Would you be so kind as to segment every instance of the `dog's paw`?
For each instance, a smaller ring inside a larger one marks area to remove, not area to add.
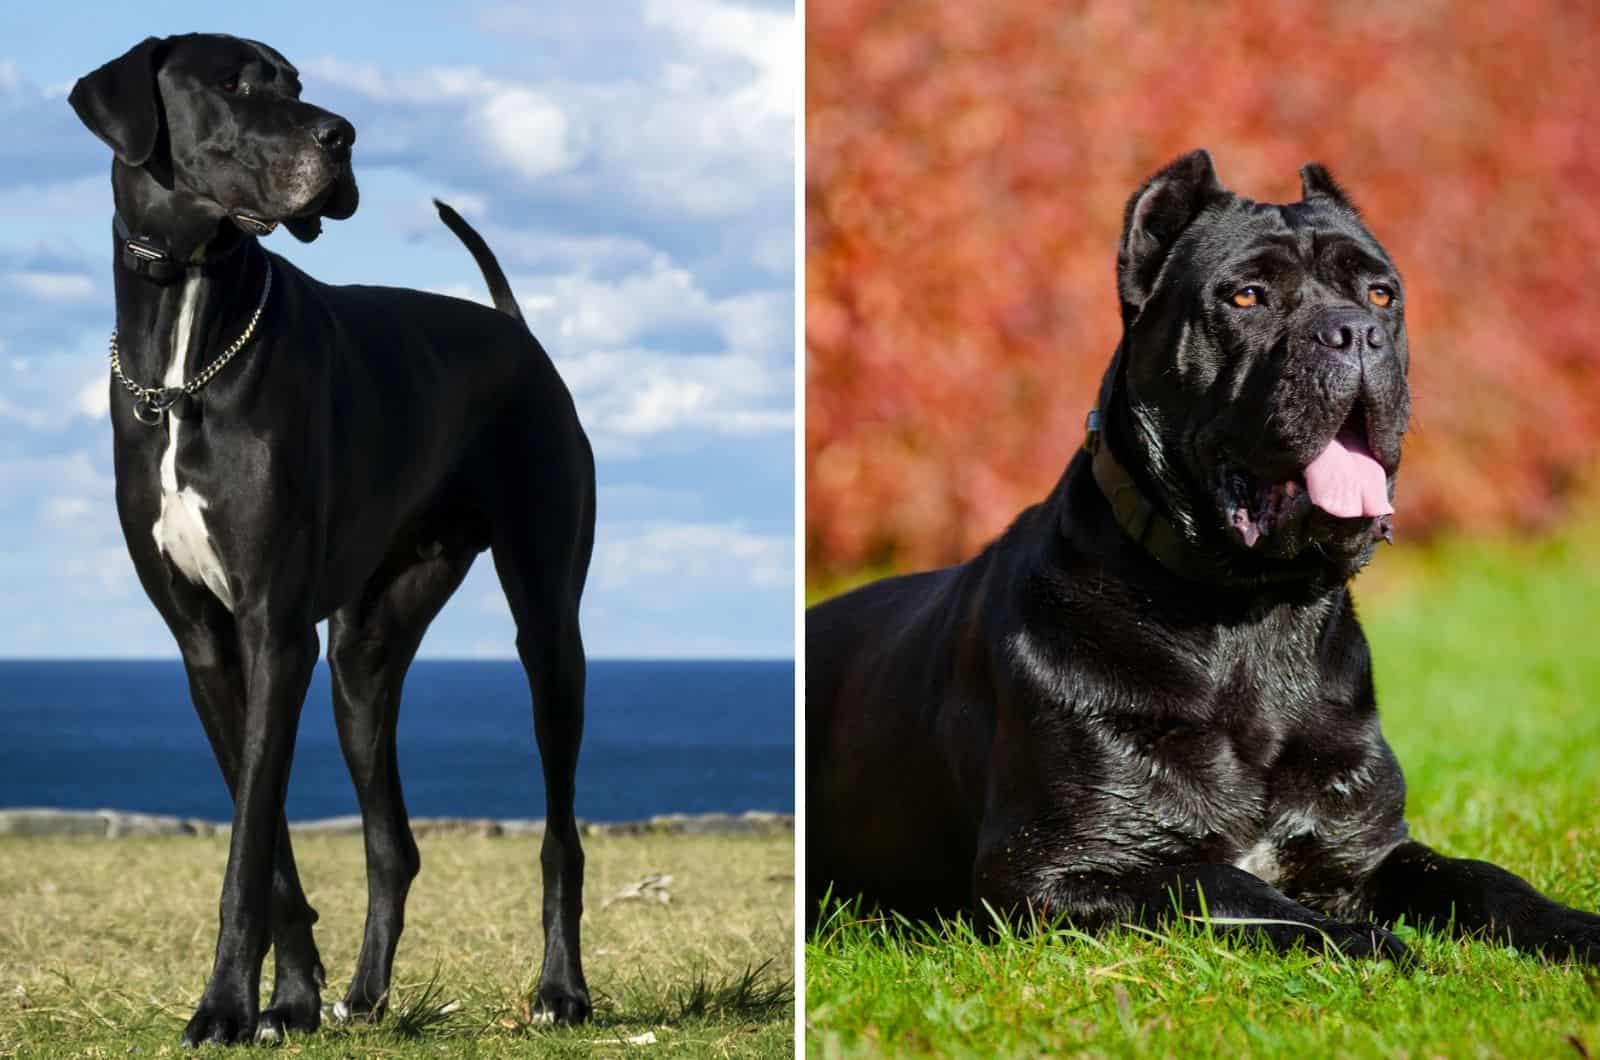
[[[358,970],[343,1000],[332,1005],[332,1016],[338,1023],[361,1022],[372,1022],[380,1020],[386,1012],[389,998],[387,981],[376,974],[366,974]]]
[[[1325,936],[1325,950],[1353,959],[1390,960],[1398,967],[1405,968],[1415,967],[1418,961],[1412,950],[1394,934],[1375,924],[1356,922],[1327,924],[1323,929]]]
[[[259,1017],[256,1036],[259,1041],[281,1041],[288,1032],[301,1033],[315,1032],[320,1026],[321,1020],[320,998],[314,994],[306,997],[295,998],[291,1000],[275,997]]]
[[[233,1044],[249,1042],[254,1038],[258,1021],[255,1007],[242,995],[229,997],[215,996],[208,993],[202,1000],[184,1030],[181,1043],[185,1047],[194,1047],[205,1044]]]
[[[333,1019],[338,1023],[363,1022],[374,1022],[380,1020],[386,1011],[387,997],[382,997],[376,1002],[368,1001],[364,994],[358,997],[353,990],[351,995],[333,1005],[331,1011]]]
[[[320,965],[315,965],[310,974],[292,975],[281,969],[274,986],[273,994],[266,1009],[261,1012],[257,1027],[256,1040],[264,1042],[280,1042],[288,1032],[303,1033],[317,1031],[321,1022],[321,1001],[319,988],[325,979]]]
[[[582,983],[575,986],[550,984],[541,984],[537,992],[535,1002],[532,1008],[532,1022],[536,1024],[564,1026],[573,1026],[586,1021],[593,1011],[587,988]]]

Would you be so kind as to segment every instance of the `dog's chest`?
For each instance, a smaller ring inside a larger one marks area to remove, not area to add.
[[[1145,697],[1125,710],[1087,720],[1081,730],[1088,753],[1084,771],[1119,798],[1104,801],[1102,822],[1107,836],[1125,852],[1159,861],[1192,860],[1229,862],[1272,883],[1285,873],[1281,861],[1286,763],[1282,751],[1297,741],[1303,718],[1316,711],[1317,693],[1305,645],[1257,639],[1251,643],[1217,645],[1216,653],[1196,660],[1184,696]],[[1315,825],[1308,815],[1300,824],[1307,830]]]
[[[165,446],[158,466],[159,512],[152,530],[158,552],[167,557],[182,575],[196,585],[208,590],[232,611],[233,599],[227,576],[203,516],[210,503],[193,486],[180,483],[177,462],[184,422],[179,416],[169,413],[160,429],[166,432]],[[182,386],[186,351],[191,343],[200,290],[200,280],[188,279],[182,292],[179,311],[167,352],[167,367],[161,384],[166,387]]]

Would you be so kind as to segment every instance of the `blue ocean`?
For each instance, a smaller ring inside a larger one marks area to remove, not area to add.
[[[590,661],[586,725],[577,783],[577,813],[588,821],[634,820],[662,813],[794,811],[793,661]],[[102,808],[230,820],[230,800],[190,701],[181,664],[175,661],[0,661],[0,807]],[[411,816],[530,818],[545,814],[527,682],[516,661],[417,661],[405,683],[399,728],[399,768]],[[357,813],[356,800],[336,741],[326,663],[320,663],[302,714],[287,804],[291,821]]]

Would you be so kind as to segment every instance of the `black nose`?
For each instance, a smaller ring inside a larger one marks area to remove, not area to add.
[[[1315,319],[1313,326],[1313,336],[1317,343],[1335,350],[1357,352],[1363,349],[1381,349],[1386,342],[1383,330],[1368,313],[1360,309],[1349,307],[1327,309]]]
[[[352,125],[345,119],[331,115],[313,128],[313,135],[316,140],[331,156],[338,157],[347,155],[354,142],[356,134]]]

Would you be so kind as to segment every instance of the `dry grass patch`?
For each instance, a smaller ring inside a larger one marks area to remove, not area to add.
[[[397,967],[393,1017],[378,1026],[334,1027],[293,1039],[286,1046],[293,1056],[525,1055],[535,1043],[541,1055],[600,1055],[646,1047],[652,1055],[790,1056],[793,1047],[793,842],[783,836],[629,836],[588,838],[584,962],[597,1009],[594,1023],[572,1032],[529,1028],[526,1006],[540,962],[536,839],[443,835],[420,839],[424,868],[411,893]],[[0,839],[0,1056],[177,1056],[179,1031],[204,987],[215,939],[217,898],[227,850],[222,838]],[[364,860],[358,837],[304,836],[295,843],[301,874],[320,919],[316,935],[330,981],[323,1001],[338,999],[354,967],[365,910]],[[605,901],[652,874],[670,874],[668,903],[649,898]],[[648,1047],[628,1043],[654,1036]]]

